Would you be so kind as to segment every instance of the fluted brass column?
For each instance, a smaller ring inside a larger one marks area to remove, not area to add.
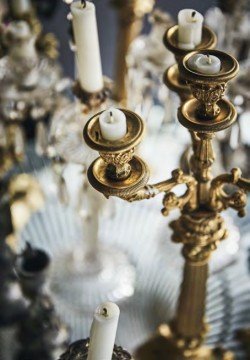
[[[117,44],[116,66],[115,79],[115,83],[114,98],[118,101],[124,105],[126,104],[127,95],[126,86],[126,77],[127,71],[126,56],[128,52],[129,47],[131,43],[138,35],[141,31],[142,28],[144,15],[151,12],[154,4],[154,0],[113,0],[112,3],[114,7],[118,9],[118,20],[119,26]]]
[[[176,332],[180,337],[192,339],[193,343],[190,345],[197,346],[202,333],[204,335],[205,323],[204,325],[206,294],[206,285],[208,274],[208,266],[207,262],[195,264],[197,263],[186,262],[184,269],[183,283],[182,283],[177,312],[177,317],[173,326]]]

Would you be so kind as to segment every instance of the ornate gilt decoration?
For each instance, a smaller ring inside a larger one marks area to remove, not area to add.
[[[198,213],[196,218],[194,213],[193,215],[184,214],[177,220],[171,222],[170,226],[173,230],[172,240],[175,242],[184,244],[183,250],[183,254],[186,259],[193,262],[200,262],[207,261],[211,255],[217,248],[221,241],[227,237],[227,231],[225,227],[224,221],[219,214],[210,214],[209,212],[204,214]]]
[[[237,168],[233,168],[230,174],[226,174],[220,175],[213,179],[211,183],[211,189],[210,193],[211,199],[211,208],[216,211],[222,211],[227,209],[230,207],[237,211],[239,216],[241,217],[245,216],[245,208],[247,204],[247,194],[250,190],[250,180],[241,177],[241,170]]]
[[[231,174],[221,175],[213,179],[211,168],[215,159],[212,143],[213,138],[216,132],[228,128],[236,119],[236,110],[228,100],[223,99],[226,83],[237,75],[239,67],[237,61],[229,55],[215,50],[205,51],[219,57],[223,67],[217,75],[201,75],[188,68],[188,59],[197,52],[186,55],[179,67],[182,76],[189,84],[195,98],[186,101],[178,110],[178,116],[180,123],[190,131],[193,144],[193,153],[189,165],[190,173],[186,174],[180,169],[174,170],[170,179],[152,185],[146,184],[138,188],[139,181],[135,182],[135,178],[138,174],[138,168],[139,158],[133,155],[134,148],[141,140],[141,136],[135,136],[139,132],[139,128],[128,126],[128,132],[123,141],[117,143],[116,147],[101,140],[101,144],[93,141],[93,137],[96,121],[91,120],[85,127],[84,136],[88,144],[100,153],[102,160],[105,147],[106,165],[98,159],[92,164],[89,170],[89,182],[106,196],[114,195],[130,202],[153,198],[159,194],[164,193],[162,215],[168,215],[170,211],[176,208],[180,209],[181,215],[178,219],[170,223],[173,233],[172,238],[174,242],[183,244],[182,252],[185,259],[184,276],[176,316],[167,332],[161,330],[156,342],[149,342],[138,351],[138,360],[171,358],[173,360],[185,359],[200,360],[223,359],[234,359],[231,352],[215,349],[209,349],[202,346],[206,332],[207,326],[205,320],[206,286],[208,275],[208,262],[212,253],[227,236],[227,230],[223,219],[220,213],[229,207],[237,209],[239,216],[243,216],[246,203],[246,192],[250,190],[250,181],[241,177],[239,169],[233,169]],[[116,173],[110,174],[107,170],[111,163],[115,167],[129,150],[129,156],[125,157],[128,164],[132,164],[130,173],[126,180],[120,180]],[[179,196],[174,192],[174,188],[183,183],[186,187],[184,194]],[[131,142],[132,135],[138,140]],[[136,113],[131,117],[137,119]],[[118,189],[114,190],[114,182]]]
[[[199,85],[191,83],[190,84],[190,88],[193,96],[201,102],[200,108],[198,109],[199,115],[204,116],[207,118],[212,118],[218,115],[220,111],[220,109],[218,105],[217,104],[218,100],[225,94],[226,87],[226,83],[218,84],[213,85],[215,86],[201,84]]]
[[[115,180],[124,179],[128,178],[128,175],[129,177],[131,171],[131,167],[129,163],[132,159],[134,155],[134,148],[124,152],[115,154],[109,153],[100,153],[101,157],[108,166],[107,169],[107,176]]]

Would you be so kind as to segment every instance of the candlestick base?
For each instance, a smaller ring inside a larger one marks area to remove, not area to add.
[[[135,269],[129,262],[127,257],[123,252],[111,247],[99,245],[94,253],[87,253],[78,249],[65,253],[54,259],[53,263],[51,285],[56,301],[76,312],[92,312],[97,305],[105,301],[119,302],[133,295],[134,291],[135,275]]]
[[[99,108],[108,98],[110,98],[111,93],[112,83],[109,79],[105,78],[104,81],[104,87],[100,91],[92,93],[88,92],[81,88],[80,82],[76,81],[73,85],[72,90],[74,94],[79,100],[82,104],[86,106],[86,111]]]
[[[224,350],[220,348],[212,349],[205,346],[200,347],[195,349],[185,349],[182,347],[181,340],[174,339],[170,329],[167,325],[162,325],[159,329],[159,333],[153,338],[143,345],[138,349],[135,355],[135,360],[169,360],[167,359],[176,360],[183,360],[187,359],[194,360],[234,360],[234,355],[229,351]]]
[[[63,354],[61,356],[59,360],[86,360],[88,356],[89,343],[89,339],[84,339],[86,340],[81,340],[77,341],[70,345],[67,351]],[[126,351],[120,347],[119,347],[115,344],[113,353],[112,360],[133,360],[131,355]]]

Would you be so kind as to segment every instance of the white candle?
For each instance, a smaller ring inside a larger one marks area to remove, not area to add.
[[[37,53],[35,45],[36,41],[36,37],[32,35],[30,28],[26,22],[22,21],[17,21],[19,22],[13,22],[9,25],[8,29],[8,33],[11,34],[12,38],[18,40],[18,44],[10,47],[9,51],[9,55],[13,57],[14,58],[21,58],[37,60]]]
[[[103,79],[101,61],[97,26],[95,6],[94,4],[86,1],[86,7],[79,1],[72,3],[71,8],[73,26],[76,49],[78,67],[80,86],[86,91],[91,93],[100,91],[103,87]]]
[[[32,7],[31,2],[30,0],[12,0],[11,3],[11,7],[15,15],[22,15],[31,11]]]
[[[179,47],[185,49],[189,50],[193,49],[198,45],[199,45],[202,39],[202,27],[204,18],[201,14],[196,11],[192,9],[184,9],[179,12],[178,17],[178,43]]]
[[[211,75],[219,73],[221,69],[221,62],[219,58],[213,55],[196,54],[189,59],[188,64],[191,69],[197,72],[207,75]]]
[[[87,360],[111,360],[112,358],[113,350],[115,342],[116,334],[120,312],[119,308],[116,304],[109,302],[102,304],[97,308],[95,312],[90,334],[90,342],[88,355]]]
[[[109,108],[111,109],[105,111],[100,115],[99,120],[100,128],[102,137],[106,140],[112,141],[116,141],[119,140],[125,136],[127,131],[127,127],[126,116],[121,110],[113,108]]]

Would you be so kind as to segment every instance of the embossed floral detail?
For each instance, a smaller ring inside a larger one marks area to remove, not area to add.
[[[196,186],[196,180],[192,176],[184,174],[182,170],[178,169],[172,172],[172,177],[175,182],[175,184],[173,187],[180,184],[186,184],[187,188],[186,192],[182,196],[178,196],[173,192],[166,192],[163,201],[163,206],[162,213],[164,216],[168,216],[170,211],[178,207],[182,211],[185,206],[190,211],[195,209],[196,205],[196,190],[195,192]]]
[[[123,179],[127,178],[130,174],[131,170],[131,167],[129,163],[132,159],[134,154],[134,148],[125,152],[117,153],[118,154],[112,153],[100,153],[101,158],[103,159],[108,166],[107,167],[107,176],[113,179]]]
[[[238,212],[238,216],[243,217],[245,214],[245,209],[247,202],[247,191],[250,191],[250,180],[241,177],[241,170],[237,168],[233,168],[230,174],[224,174],[217,177],[211,182],[210,199],[210,205],[212,209],[217,211],[221,211],[225,210],[230,207],[234,209]]]
[[[170,225],[174,232],[172,239],[175,242],[184,244],[183,251],[183,256],[193,262],[207,261],[213,251],[216,250],[220,242],[226,238],[227,232],[225,228],[224,221],[219,214],[207,215],[203,217],[199,218],[195,218],[195,216],[183,215],[177,220],[171,222]]]
[[[132,160],[134,153],[134,148],[129,150],[128,151],[115,154],[113,153],[100,153],[100,155],[104,161],[108,164],[111,164],[117,166],[122,166]]]
[[[205,117],[214,117],[218,115],[220,111],[219,106],[218,108],[217,102],[221,99],[225,92],[226,87],[226,83],[211,85],[191,83],[190,86],[193,96],[202,103],[201,108],[198,113],[205,115]]]

